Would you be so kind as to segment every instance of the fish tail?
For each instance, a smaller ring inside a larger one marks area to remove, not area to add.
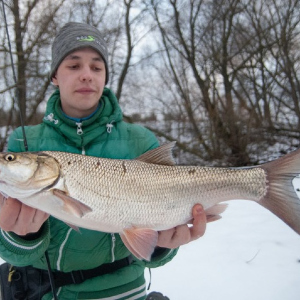
[[[267,190],[266,194],[258,203],[272,212],[276,215],[299,234],[300,234],[300,200],[293,185],[293,179],[300,174],[300,149],[299,149],[284,156],[274,161],[269,162],[260,166],[266,173],[267,185]]]

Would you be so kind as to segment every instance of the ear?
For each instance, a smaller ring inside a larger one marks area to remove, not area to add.
[[[57,74],[55,73],[51,79],[51,80],[53,84],[53,85],[58,86]]]

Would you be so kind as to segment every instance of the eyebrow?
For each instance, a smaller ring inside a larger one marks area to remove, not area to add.
[[[67,56],[66,56],[65,60],[80,60],[81,58],[80,56],[72,54],[71,54]],[[103,60],[101,56],[100,55],[96,57],[93,57],[92,60],[95,61],[103,62]]]

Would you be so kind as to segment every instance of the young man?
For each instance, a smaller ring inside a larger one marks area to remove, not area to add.
[[[61,271],[73,275],[72,271],[89,270],[106,264],[108,272],[96,274],[81,283],[67,284],[57,290],[57,297],[61,300],[84,299],[146,299],[144,272],[145,267],[156,267],[164,265],[174,257],[178,247],[202,236],[205,231],[206,217],[201,206],[197,204],[193,209],[193,226],[182,225],[172,229],[160,232],[156,249],[149,262],[135,259],[121,241],[119,235],[80,229],[80,233],[72,229],[67,225],[41,211],[28,207],[15,199],[2,197],[0,216],[0,257],[15,266],[32,266],[39,269],[47,269],[45,254],[47,250],[52,271]],[[122,113],[117,100],[112,91],[105,87],[109,77],[107,50],[105,43],[97,29],[86,24],[78,23],[67,23],[55,38],[52,48],[52,58],[51,75],[52,83],[58,87],[48,101],[45,116],[42,124],[25,127],[29,151],[55,150],[116,159],[132,159],[158,146],[158,141],[152,133],[143,127],[122,121]],[[20,127],[11,134],[7,151],[18,152],[25,151]],[[53,294],[47,293],[42,300],[53,299]],[[114,263],[126,259],[125,267]]]

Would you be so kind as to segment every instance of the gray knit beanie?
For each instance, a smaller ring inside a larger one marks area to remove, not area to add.
[[[108,61],[108,53],[106,44],[100,33],[98,29],[90,25],[84,23],[70,22],[64,25],[55,38],[52,47],[52,61],[50,74],[50,78],[52,78],[57,70],[60,64],[67,55],[76,50],[86,47],[90,47],[97,51],[101,56],[104,61],[106,69],[106,78],[105,83],[107,84],[109,76]]]

